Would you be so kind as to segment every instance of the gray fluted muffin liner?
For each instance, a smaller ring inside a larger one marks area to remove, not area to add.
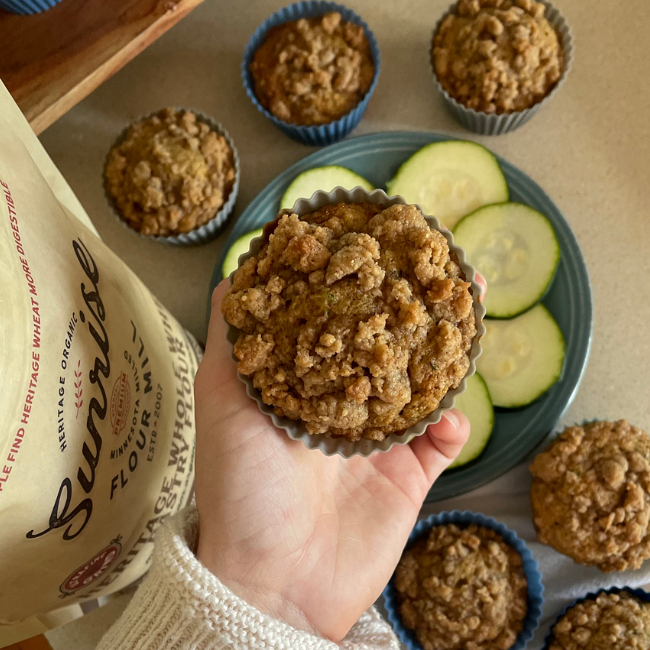
[[[176,110],[194,113],[198,121],[207,124],[211,130],[224,137],[233,153],[233,160],[235,167],[235,180],[227,199],[211,220],[194,230],[176,235],[163,236],[155,235],[145,235],[134,228],[122,217],[118,208],[108,190],[106,179],[106,169],[111,152],[125,140],[130,129],[134,124],[161,114],[164,109],[159,110],[137,119],[125,127],[109,150],[104,165],[102,179],[105,197],[119,222],[130,231],[135,233],[146,239],[171,244],[192,246],[206,243],[216,238],[224,228],[234,208],[238,194],[240,182],[240,162],[237,150],[232,139],[224,127],[203,112],[191,108],[177,107],[171,107]]]
[[[481,354],[480,340],[486,331],[483,322],[486,310],[479,301],[483,288],[475,281],[476,269],[466,261],[464,250],[455,244],[452,233],[441,226],[437,218],[425,215],[426,220],[432,229],[437,230],[447,239],[450,251],[456,253],[462,270],[467,280],[471,282],[476,321],[477,333],[470,351],[470,364],[468,372],[456,389],[449,390],[436,409],[427,417],[401,434],[391,434],[382,441],[361,440],[353,443],[342,437],[332,437],[325,434],[311,435],[307,432],[304,421],[277,416],[273,407],[264,403],[260,393],[254,386],[251,378],[238,373],[238,377],[245,385],[248,396],[256,402],[260,410],[271,418],[274,426],[285,431],[291,439],[301,441],[310,449],[318,449],[328,456],[337,454],[347,459],[355,455],[367,457],[374,452],[386,452],[394,445],[403,445],[424,433],[428,425],[438,423],[444,412],[454,407],[456,397],[465,391],[468,379],[476,372],[476,360]],[[396,204],[408,204],[401,196],[389,196],[382,190],[377,189],[370,192],[359,187],[349,190],[337,186],[330,192],[317,191],[308,199],[299,199],[291,210],[300,216],[314,211],[324,206],[343,202],[350,203],[368,202],[387,208]],[[239,256],[238,267],[247,259],[258,254],[266,241],[266,236],[262,235],[251,240],[249,251]],[[233,347],[240,334],[238,329],[227,322],[227,338]],[[235,272],[230,275],[231,284]],[[237,361],[233,351],[232,358]],[[424,211],[418,206],[424,216]]]
[[[564,55],[564,67],[561,77],[548,95],[541,101],[522,111],[499,114],[489,114],[466,107],[450,96],[441,84],[436,75],[432,54],[436,35],[444,19],[450,14],[455,12],[456,3],[445,12],[434,27],[429,53],[429,65],[436,87],[443,97],[447,108],[459,124],[471,131],[484,135],[499,135],[511,132],[526,124],[541,108],[548,104],[565,82],[573,64],[575,47],[572,31],[558,10],[553,6],[549,0],[537,0],[546,6],[545,17],[560,37]]]

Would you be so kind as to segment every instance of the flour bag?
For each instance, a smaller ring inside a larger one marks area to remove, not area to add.
[[[37,141],[4,86],[0,82],[0,628],[20,620],[121,589],[145,574],[151,558],[154,533],[164,519],[188,503],[193,485],[195,431],[193,381],[198,362],[195,342],[134,274],[100,240],[73,194]]]

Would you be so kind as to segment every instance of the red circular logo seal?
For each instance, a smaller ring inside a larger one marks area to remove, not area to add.
[[[128,419],[131,399],[130,387],[127,375],[121,372],[115,383],[112,393],[110,404],[110,416],[113,434],[118,435],[125,427]]]
[[[98,553],[90,560],[73,572],[64,582],[60,587],[60,591],[66,594],[70,594],[81,589],[89,586],[105,574],[115,562],[120,554],[122,546],[117,540],[113,540],[109,545]]]

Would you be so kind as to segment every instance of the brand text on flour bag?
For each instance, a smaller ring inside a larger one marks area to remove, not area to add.
[[[60,204],[5,114],[0,117],[0,624],[8,624],[27,617],[118,590],[139,578],[149,567],[155,531],[164,519],[188,503],[193,483],[195,435],[193,381],[198,362],[194,342],[132,272],[92,232]]]

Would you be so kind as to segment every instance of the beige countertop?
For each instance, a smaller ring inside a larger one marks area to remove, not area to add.
[[[629,0],[622,6],[607,0],[558,0],[558,6],[575,32],[576,62],[566,85],[553,101],[523,129],[502,137],[476,137],[458,127],[448,115],[432,83],[426,58],[431,28],[448,4],[447,0],[407,0],[401,4],[386,0],[350,0],[346,3],[366,19],[379,41],[383,62],[378,86],[356,134],[395,129],[430,130],[476,139],[524,170],[547,191],[571,224],[579,240],[590,271],[595,301],[595,330],[590,362],[580,391],[565,421],[623,417],[650,430],[650,339],[646,334],[650,317],[650,63],[647,54],[647,32],[650,21],[650,4],[645,0]],[[208,0],[200,7],[42,134],[40,139],[80,199],[105,242],[119,254],[192,333],[204,340],[209,286],[214,264],[226,235],[200,248],[177,248],[148,241],[127,230],[113,216],[102,195],[101,175],[105,153],[124,125],[139,116],[168,105],[197,107],[225,125],[238,147],[242,164],[241,190],[234,218],[281,170],[315,150],[291,141],[255,110],[243,91],[238,70],[247,38],[268,15],[283,4],[278,0],[230,1]],[[107,622],[95,626],[94,613],[50,636],[55,648],[90,649]]]

